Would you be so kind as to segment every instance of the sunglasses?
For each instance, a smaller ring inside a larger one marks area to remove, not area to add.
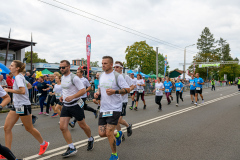
[[[59,69],[65,69],[67,67],[65,66],[63,67],[59,67]]]

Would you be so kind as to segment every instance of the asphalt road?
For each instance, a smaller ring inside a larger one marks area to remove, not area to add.
[[[156,105],[154,96],[146,96],[147,110],[142,110],[142,102],[139,103],[139,110],[137,111],[127,109],[127,115],[125,118],[128,122],[133,124],[133,133],[131,137],[125,136],[126,140],[117,148],[119,159],[124,160],[207,160],[240,160],[240,154],[239,150],[240,146],[240,118],[239,114],[240,110],[239,99],[239,94],[235,85],[230,87],[218,87],[215,92],[204,88],[203,93],[205,103],[200,104],[196,107],[191,104],[189,92],[183,92],[184,102],[180,102],[179,108],[175,106],[176,102],[175,95],[173,93],[174,101],[168,106],[165,96],[162,101],[163,109],[160,113],[157,109],[159,107]],[[39,115],[38,120],[34,126],[39,130],[45,140],[50,142],[50,146],[44,155],[38,157],[39,146],[38,142],[25,130],[20,121],[18,121],[13,129],[13,138],[12,151],[18,158],[31,159],[47,159],[56,160],[63,159],[60,154],[66,151],[67,146],[59,128],[59,117],[53,118],[43,115]],[[93,151],[86,151],[87,140],[86,136],[78,125],[73,129],[69,128],[72,135],[73,141],[78,149],[78,153],[74,156],[66,159],[71,160],[90,160],[105,160],[109,159],[111,152],[107,139],[98,137],[97,125],[97,121],[92,113],[85,111],[86,121],[92,130],[92,134],[95,138],[95,143]],[[4,145],[4,132],[3,127],[7,113],[0,114],[0,142]],[[40,109],[34,109],[32,114],[37,115]],[[90,102],[89,105],[96,108],[97,106]],[[127,131],[124,127],[122,131]]]

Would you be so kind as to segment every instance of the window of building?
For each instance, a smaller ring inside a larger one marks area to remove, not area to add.
[[[12,53],[8,53],[8,55],[7,60],[10,61],[16,60],[15,52],[14,54]],[[0,61],[5,61],[6,53],[0,53]]]

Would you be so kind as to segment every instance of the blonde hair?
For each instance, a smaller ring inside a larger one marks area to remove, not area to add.
[[[60,76],[60,73],[58,72],[54,72],[55,77],[56,76]]]

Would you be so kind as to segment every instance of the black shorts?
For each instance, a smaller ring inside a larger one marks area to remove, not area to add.
[[[53,106],[55,104],[53,103],[61,105],[62,106],[63,105],[61,101],[60,103],[60,100],[55,97],[57,96],[53,95],[51,99],[51,103],[50,101],[51,106]]]
[[[240,85],[238,85],[238,89],[240,89]]]
[[[117,125],[118,123],[119,117],[120,117],[122,112],[117,112],[113,111],[113,116],[107,117],[102,117],[102,114],[104,113],[100,112],[98,124],[99,126],[109,124],[113,125]]]
[[[122,105],[122,109],[121,116],[126,116],[126,112],[127,102],[123,102]]]
[[[101,100],[101,96],[100,94],[96,100]]]
[[[195,95],[195,90],[190,90],[190,95]]]
[[[170,95],[172,95],[172,89],[170,92]]]
[[[134,97],[137,91],[132,92],[134,93],[130,93],[131,96],[134,95]]]
[[[31,115],[32,114],[31,105],[24,105],[24,114],[19,114],[19,116],[24,116]],[[16,112],[16,109],[13,105],[13,108],[11,110]]]
[[[76,117],[74,118],[78,121],[83,121],[81,120],[85,119],[84,110],[85,109],[81,108],[80,107],[77,103],[76,105],[69,107],[67,107],[63,105],[63,106],[60,117]]]
[[[202,94],[202,87],[200,90],[196,90],[195,88],[195,93],[197,94],[199,94],[197,93]]]

